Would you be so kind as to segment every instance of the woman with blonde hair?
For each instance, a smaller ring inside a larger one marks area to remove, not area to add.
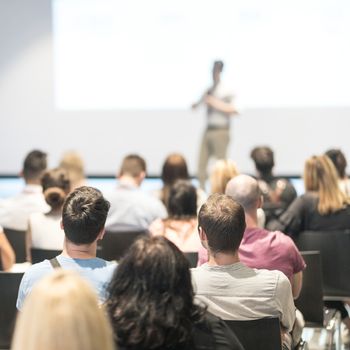
[[[76,188],[86,185],[86,178],[84,168],[84,163],[82,158],[77,152],[73,151],[68,151],[63,154],[61,161],[60,159],[59,167],[66,170],[68,173],[71,184],[71,189],[73,190]]]
[[[222,159],[215,162],[210,175],[210,190],[211,194],[217,193],[224,194],[227,183],[234,177],[238,175],[239,173],[236,166],[234,162],[228,159]]]
[[[99,308],[97,298],[94,292],[88,284],[74,272],[65,270],[59,269],[38,283],[26,299],[22,309],[18,316],[11,349],[16,350],[60,350],[64,349],[75,350],[114,350],[113,333],[103,310]]]
[[[268,225],[270,229],[276,229],[295,237],[301,232],[307,230],[315,231],[324,230],[341,230],[350,229],[350,199],[339,188],[336,170],[330,159],[325,155],[313,156],[306,160],[304,170],[304,179],[305,193],[301,196],[295,199],[287,210],[280,217],[277,221],[272,222]]]

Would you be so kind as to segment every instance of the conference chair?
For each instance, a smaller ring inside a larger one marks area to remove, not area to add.
[[[16,257],[16,263],[21,263],[26,262],[26,231],[23,231],[15,230],[7,228],[3,228],[4,234],[5,234],[15,253]]]
[[[32,264],[38,263],[46,259],[50,260],[60,254],[61,254],[62,251],[60,250],[51,250],[35,248],[31,248],[31,254]]]
[[[350,248],[350,230],[343,231],[304,231],[296,238],[296,244],[300,251],[305,251],[316,250],[321,252],[322,263],[323,293],[324,300],[344,300],[350,297],[350,256],[349,252]]]
[[[245,350],[282,350],[281,336],[280,323],[278,318],[262,318],[262,319],[242,321],[240,320],[226,320],[225,322],[231,329],[235,334],[243,346]]]
[[[182,253],[184,254],[190,265],[190,269],[191,268],[197,267],[198,259],[198,252],[186,252]]]
[[[0,272],[0,338],[0,349],[9,349],[14,328],[17,310],[16,305],[17,296],[20,283],[24,273]]]
[[[305,327],[308,328],[325,329],[327,333],[326,346],[327,349],[332,349],[334,341],[336,345],[336,349],[341,349],[341,320],[340,313],[333,309],[324,309],[323,294],[322,260],[320,251],[302,251],[301,253],[306,264],[306,268],[303,272],[303,283],[301,292],[299,296],[295,301],[295,305],[302,312],[305,322]]]
[[[124,255],[127,250],[131,245],[139,236],[148,234],[148,230],[140,230],[136,231],[106,231],[103,239],[98,243],[97,252],[97,256],[104,259],[108,261],[114,260],[118,260]]]

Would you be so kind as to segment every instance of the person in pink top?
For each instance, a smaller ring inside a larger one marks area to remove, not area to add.
[[[279,231],[269,231],[258,227],[257,214],[257,209],[261,207],[262,203],[262,197],[259,188],[258,182],[253,178],[247,175],[239,175],[228,182],[226,189],[226,193],[243,206],[245,212],[246,222],[246,228],[239,250],[239,256],[241,261],[248,266],[252,268],[274,270],[278,270],[282,272],[289,278],[292,287],[293,297],[296,299],[299,295],[302,285],[302,272],[306,265],[300,253],[291,238]],[[199,265],[207,261],[207,254],[204,248],[199,251]]]
[[[197,191],[190,181],[184,180],[177,180],[171,187],[169,193],[167,204],[169,217],[165,219],[159,219],[153,222],[149,228],[150,233],[155,236],[157,235],[164,236],[175,244],[182,252],[198,252],[201,245],[197,229],[198,224],[197,219]]]

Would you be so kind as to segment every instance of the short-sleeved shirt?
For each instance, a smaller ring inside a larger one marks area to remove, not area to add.
[[[270,231],[259,228],[247,228],[244,233],[243,239],[239,248],[239,256],[241,261],[248,266],[252,268],[272,270],[277,270],[281,271],[291,280],[292,276],[307,267],[298,249],[291,238],[279,231]]]
[[[295,309],[290,282],[286,276],[280,271],[275,271],[252,269],[246,266],[243,263],[239,262],[231,265],[217,266],[210,266],[206,264],[191,270],[195,293],[195,299],[208,305],[208,311],[217,316],[225,320],[250,320],[268,317],[279,317],[282,326],[287,330],[291,331],[295,318]]]
[[[84,259],[74,259],[60,255],[56,257],[62,268],[76,271],[78,273],[90,283],[98,295],[100,301],[104,302],[106,298],[106,288],[111,279],[116,266],[116,263],[106,261],[100,258]],[[24,273],[19,289],[17,301],[17,309],[21,310],[25,298],[31,291],[34,285],[40,280],[54,271],[54,269],[48,259],[33,265]]]

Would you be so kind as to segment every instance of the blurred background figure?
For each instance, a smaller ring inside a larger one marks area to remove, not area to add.
[[[163,164],[161,174],[161,179],[163,183],[163,187],[159,191],[155,191],[155,195],[162,200],[163,204],[168,208],[168,200],[170,188],[175,182],[177,180],[186,180],[190,181],[190,177],[188,172],[188,168],[186,160],[181,154],[177,153],[173,153],[168,155]],[[201,189],[197,187],[197,207],[199,208],[205,201],[207,197],[206,193]]]
[[[51,209],[48,213],[32,213],[29,219],[27,238],[27,252],[29,262],[30,260],[30,247],[51,250],[63,250],[64,232],[59,225],[62,218],[62,210],[64,201],[71,189],[70,182],[67,171],[63,169],[57,168],[45,172],[41,180],[42,187],[44,196],[47,203]]]
[[[336,168],[339,179],[339,184],[342,191],[348,196],[350,196],[350,181],[346,174],[347,161],[344,154],[343,153],[340,149],[330,149],[325,153],[331,160]]]
[[[25,182],[25,186],[21,192],[13,197],[4,200],[0,202],[0,225],[5,228],[23,231],[27,230],[29,214],[36,212],[46,212],[50,209],[46,203],[42,192],[41,181],[41,177],[47,167],[47,154],[39,150],[34,150],[28,153],[24,161],[22,170],[20,174],[23,178]]]
[[[196,188],[187,180],[178,180],[169,188],[168,207],[168,218],[162,220],[160,219],[156,220],[150,227],[151,234],[163,236],[172,241],[182,252],[198,252],[201,245],[197,230],[197,199]]]
[[[0,271],[7,271],[11,269],[11,268],[15,262],[15,254],[3,231],[3,230],[0,226]]]
[[[288,207],[297,195],[296,191],[292,184],[286,179],[273,176],[274,158],[273,150],[269,147],[264,146],[254,147],[251,153],[251,157],[254,162],[257,173],[257,178],[261,192],[262,192],[264,200],[263,204],[263,208],[266,217],[265,224],[267,225],[269,221],[278,218]]]
[[[96,295],[90,286],[74,272],[65,270],[59,269],[38,283],[34,288],[26,300],[21,311],[18,315],[11,350],[60,350],[64,349],[77,350],[114,350],[113,336],[111,328],[103,310],[99,307]],[[35,316],[35,322],[32,321]]]
[[[168,349],[177,350],[202,349],[241,350],[243,349],[236,337],[221,319],[206,312],[205,308],[194,303],[194,295],[188,261],[177,247],[171,242],[163,237],[152,237],[146,236],[135,241],[118,266],[109,287],[109,298],[106,305],[113,327],[116,341],[119,348],[124,350],[139,349],[147,350],[152,349]]]
[[[84,163],[82,157],[77,152],[73,151],[66,151],[63,155],[60,161],[59,166],[60,168],[65,169],[68,173],[71,184],[71,191],[78,187],[86,185],[86,180],[84,168]]]
[[[211,171],[210,178],[210,192],[211,194],[215,193],[224,194],[227,183],[233,178],[239,174],[238,170],[234,162],[228,159],[220,159],[215,162]]]

